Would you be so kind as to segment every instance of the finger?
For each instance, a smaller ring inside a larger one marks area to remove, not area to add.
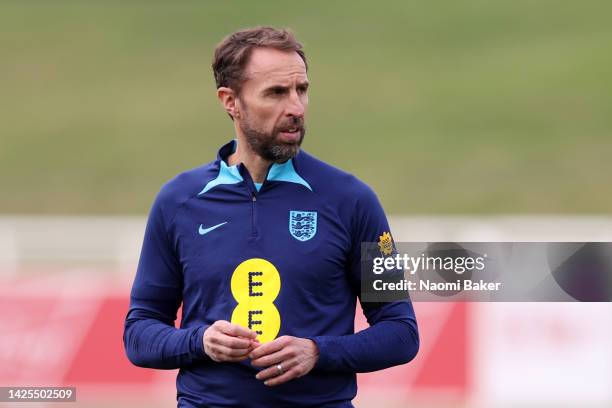
[[[251,345],[251,340],[243,338],[230,336],[225,334],[221,334],[214,339],[216,344],[222,345],[229,348],[238,349],[248,349]]]
[[[233,349],[225,346],[219,345],[215,345],[213,348],[213,352],[219,355],[227,357],[239,357],[243,359],[248,357],[249,349]]]
[[[213,361],[218,362],[238,362],[246,360],[248,358],[248,354],[245,354],[237,356],[230,356],[225,354],[221,352],[211,352],[209,355]]]
[[[263,344],[255,349],[250,356],[251,359],[256,359],[261,357],[278,351],[282,349],[288,342],[287,338],[283,336],[272,341],[268,343]]]
[[[291,370],[296,363],[295,361],[285,361],[281,363],[283,371],[282,373],[278,371],[277,364],[276,364],[265,369],[260,371],[255,377],[259,380],[267,380],[285,374],[290,370]]]
[[[260,367],[268,367],[274,364],[277,364],[284,361],[284,360],[288,360],[290,356],[288,350],[285,348],[280,351],[257,358],[251,361],[252,365]]]
[[[244,356],[232,357],[224,355],[213,355],[212,359],[216,362],[240,362],[246,360],[246,357]]]
[[[265,386],[276,386],[285,383],[298,377],[298,372],[294,367],[281,375],[275,377],[271,379],[264,381]]]
[[[241,336],[239,337],[244,337],[250,339],[254,339],[257,335],[257,333],[253,331],[236,324],[233,324],[228,322],[224,322],[219,328],[221,332],[228,335],[236,337]]]
[[[226,356],[223,360],[223,362],[240,362],[246,360],[248,356],[230,357]]]

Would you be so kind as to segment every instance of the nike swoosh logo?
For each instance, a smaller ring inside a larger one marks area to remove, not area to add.
[[[228,222],[224,222],[219,224],[218,224],[208,228],[204,228],[204,227],[201,223],[198,230],[198,232],[200,235],[204,235],[226,224]]]

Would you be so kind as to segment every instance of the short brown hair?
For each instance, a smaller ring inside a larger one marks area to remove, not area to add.
[[[252,51],[257,47],[267,47],[285,51],[294,51],[302,58],[308,70],[305,54],[301,43],[299,43],[292,32],[286,29],[278,29],[267,26],[261,26],[238,31],[231,34],[222,40],[215,49],[212,66],[217,88],[222,87],[228,87],[239,93],[244,78],[244,70],[247,64]]]

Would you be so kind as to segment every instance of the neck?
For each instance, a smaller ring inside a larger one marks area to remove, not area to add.
[[[264,159],[251,150],[248,144],[244,138],[238,137],[239,141],[235,152],[229,156],[227,160],[229,165],[232,166],[241,163],[246,167],[254,183],[263,183],[265,179],[268,169],[272,163]]]

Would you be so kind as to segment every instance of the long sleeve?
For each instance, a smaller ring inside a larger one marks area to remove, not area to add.
[[[410,300],[396,302],[380,303],[361,302],[362,309],[370,327],[357,333],[340,336],[318,336],[310,338],[317,344],[319,351],[319,359],[315,368],[322,370],[345,372],[370,372],[409,362],[416,356],[419,348],[419,334],[414,311]],[[361,300],[361,242],[377,242],[390,232],[389,225],[381,205],[373,191],[366,187],[355,204],[351,225],[352,237],[352,252],[350,262],[347,268],[347,274],[355,295]]]
[[[182,272],[176,254],[176,246],[169,234],[166,221],[172,213],[172,207],[165,198],[169,194],[163,188],[154,203],[148,220],[142,249],[135,280],[131,291],[130,306],[125,323],[123,340],[127,356],[133,364],[143,367],[166,369],[173,369],[192,364],[194,361],[207,358],[202,345],[203,333],[207,326],[178,329],[174,327],[178,309],[182,301]]]
[[[409,362],[416,356],[419,346],[418,332],[413,310],[410,302],[394,302],[388,303],[369,312],[365,312],[370,327],[357,333],[343,336],[320,336],[311,338],[318,345],[319,353],[319,359],[315,368],[323,370],[349,372],[370,372]]]

